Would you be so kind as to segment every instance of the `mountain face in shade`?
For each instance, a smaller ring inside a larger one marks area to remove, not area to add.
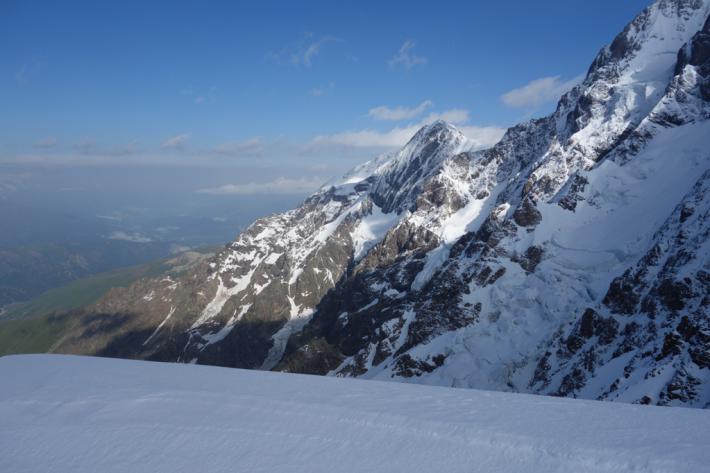
[[[710,38],[710,0],[658,0],[641,13],[593,61],[585,80],[563,96],[553,114],[512,127],[495,146],[479,151],[457,128],[440,121],[424,127],[399,151],[364,164],[310,196],[298,209],[258,220],[220,253],[181,276],[142,280],[125,289],[114,289],[83,315],[78,330],[59,344],[57,351],[334,375],[669,405],[710,407]]]

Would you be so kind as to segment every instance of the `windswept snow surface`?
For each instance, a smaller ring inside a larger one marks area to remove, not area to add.
[[[663,408],[503,393],[184,365],[50,355],[0,357],[0,374],[4,382],[0,398],[0,472],[93,472],[290,472],[527,472],[704,472],[710,462],[707,440],[710,430],[710,412],[677,408]]]

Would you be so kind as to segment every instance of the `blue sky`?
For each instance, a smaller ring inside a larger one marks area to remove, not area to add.
[[[33,176],[33,167],[184,166],[234,168],[194,183],[182,172],[179,186],[193,192],[225,186],[241,196],[254,192],[253,184],[270,183],[269,192],[301,192],[367,158],[402,144],[418,125],[436,117],[450,118],[483,144],[492,143],[505,127],[552,110],[557,96],[585,71],[595,55],[648,3],[637,0],[461,2],[57,2],[11,1],[0,4],[0,166],[0,173]],[[56,187],[70,188],[68,183],[56,181]]]

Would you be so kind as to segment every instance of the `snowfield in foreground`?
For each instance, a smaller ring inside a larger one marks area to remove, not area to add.
[[[710,411],[608,403],[527,395],[197,366],[50,355],[0,357],[0,472],[219,472],[459,472],[693,472],[704,471],[710,463]]]

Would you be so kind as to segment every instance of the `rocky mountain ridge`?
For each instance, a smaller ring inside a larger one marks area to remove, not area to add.
[[[111,293],[86,312],[82,330],[66,340],[59,351],[347,376],[646,403],[710,407],[710,267],[708,189],[710,174],[710,2],[706,0],[657,0],[596,56],[584,81],[562,96],[553,115],[511,127],[496,146],[477,151],[458,129],[441,121],[422,128],[403,149],[365,164],[316,192],[295,210],[256,221],[218,255],[179,278],[145,280]]]

